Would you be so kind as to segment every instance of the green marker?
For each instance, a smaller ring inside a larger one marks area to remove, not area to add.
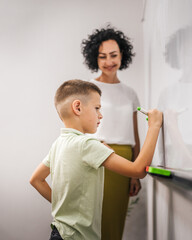
[[[160,168],[152,167],[151,166],[147,166],[146,168],[146,172],[151,174],[165,177],[172,177],[171,171]]]
[[[146,115],[147,116],[148,116],[148,112],[144,109],[140,107],[137,107],[137,110]],[[148,117],[146,119],[148,122]]]

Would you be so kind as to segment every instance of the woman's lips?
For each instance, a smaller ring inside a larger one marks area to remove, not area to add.
[[[105,67],[105,69],[110,70],[111,70],[116,67],[116,65],[112,65],[114,66]]]

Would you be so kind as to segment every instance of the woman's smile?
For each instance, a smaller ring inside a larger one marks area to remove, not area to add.
[[[103,67],[107,70],[109,70],[109,71],[114,69],[114,67],[115,69],[117,65],[115,64],[116,65],[108,66]]]

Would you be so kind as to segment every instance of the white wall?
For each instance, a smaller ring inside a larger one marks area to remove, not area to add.
[[[1,129],[0,140],[1,149],[0,154],[1,167],[0,182],[1,199],[0,210],[1,216],[0,225],[1,239],[16,240],[48,239],[50,231],[51,213],[50,204],[43,199],[29,184],[29,179],[34,169],[42,160],[47,153],[51,144],[59,134],[62,125],[53,106],[53,99],[56,88],[65,80],[73,78],[88,79],[94,76],[83,66],[83,60],[80,50],[80,43],[93,29],[103,26],[108,22],[124,31],[132,40],[137,54],[131,68],[119,74],[120,79],[134,88],[139,95],[141,104],[144,100],[143,57],[141,21],[142,13],[142,0],[94,1],[83,0],[79,1],[69,0],[40,0],[36,1],[24,0],[1,0],[0,7],[0,64],[1,68],[0,73],[0,110]],[[142,135],[143,128],[140,129]]]

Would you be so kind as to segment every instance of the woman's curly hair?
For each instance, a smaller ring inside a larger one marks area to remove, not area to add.
[[[119,47],[122,54],[121,66],[120,66],[119,70],[126,69],[132,61],[132,57],[136,55],[131,51],[133,51],[133,47],[131,43],[129,38],[125,36],[123,32],[109,26],[105,27],[107,28],[95,29],[93,33],[94,34],[88,35],[88,39],[85,39],[82,41],[81,48],[82,53],[85,59],[84,63],[85,63],[92,72],[97,72],[98,70],[98,58],[99,48],[102,42],[109,40],[115,40],[117,43]]]

